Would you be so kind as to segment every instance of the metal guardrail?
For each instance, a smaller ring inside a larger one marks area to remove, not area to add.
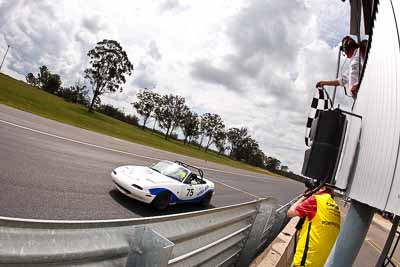
[[[50,265],[65,266],[77,265],[82,266],[235,266],[248,266],[251,262],[259,248],[270,244],[287,222],[286,213],[289,203],[278,209],[274,199],[268,198],[226,207],[175,215],[134,219],[93,221],[54,221],[30,220],[0,217],[0,265],[25,266],[46,266]]]

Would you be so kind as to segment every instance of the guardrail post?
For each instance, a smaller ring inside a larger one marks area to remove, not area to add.
[[[285,227],[289,220],[289,218],[287,218],[287,211],[293,203],[297,201],[297,199],[301,196],[298,196],[292,200],[288,203],[276,209],[266,225],[261,235],[262,235],[262,239],[259,245],[258,246],[256,253],[260,253],[261,251],[266,249],[275,239],[282,230]]]
[[[273,241],[278,234],[280,233],[290,220],[287,216],[287,212],[291,205],[299,198],[297,197],[290,202],[279,208],[280,209],[275,210],[274,217],[274,224],[270,230],[270,235],[274,238],[270,241]]]
[[[276,199],[269,198],[259,203],[257,207],[258,212],[254,220],[253,225],[250,231],[248,238],[245,243],[239,258],[237,266],[249,266],[255,255],[258,246],[262,238],[262,233],[266,224],[274,214],[276,203]]]
[[[127,266],[140,266],[147,267],[155,266],[166,267],[170,258],[174,244],[170,241],[148,227],[142,226],[136,226],[133,230],[133,232],[129,232],[127,237],[129,243],[130,249],[127,260]]]

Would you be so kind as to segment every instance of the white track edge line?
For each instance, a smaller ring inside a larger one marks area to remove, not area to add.
[[[208,180],[210,180],[214,182],[215,183],[217,183],[222,184],[222,185],[235,190],[249,195],[256,198],[257,199],[262,198],[258,196],[242,190],[226,184],[222,182],[218,181],[216,181],[213,177],[212,179],[208,178]]]
[[[20,128],[38,133],[56,138],[76,143],[85,145],[102,149],[110,151],[124,154],[131,155],[138,157],[155,160],[162,160],[158,158],[149,157],[132,153],[118,150],[101,146],[89,143],[76,140],[56,135],[45,132],[27,127],[23,126],[0,119],[0,122],[14,126]],[[230,188],[249,195],[258,198],[260,197],[250,193],[234,187],[221,182],[217,181],[213,178],[214,182],[215,182],[223,185]],[[202,169],[208,170],[237,175],[237,174],[209,168],[204,168]],[[251,176],[250,177],[256,178],[257,177]],[[245,176],[249,176],[250,175],[243,175]]]

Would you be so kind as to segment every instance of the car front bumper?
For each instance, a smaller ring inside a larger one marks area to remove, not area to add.
[[[145,203],[151,203],[155,197],[156,196],[149,194],[151,193],[147,190],[141,190],[134,187],[132,185],[128,178],[123,175],[120,175],[114,171],[111,173],[112,179],[113,181],[116,186],[116,187],[120,192],[129,197]]]

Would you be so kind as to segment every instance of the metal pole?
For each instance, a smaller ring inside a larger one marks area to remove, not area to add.
[[[3,58],[2,62],[0,66],[0,72],[3,65],[5,59],[10,47],[10,45],[8,45],[7,48],[6,52]]]
[[[361,8],[361,0],[351,0],[350,3],[350,34],[355,35],[359,35],[360,33],[360,28]]]
[[[345,221],[341,227],[341,230],[334,246],[324,267],[352,266],[363,243],[373,217],[375,209],[365,204],[352,200],[352,204],[346,217]]]
[[[336,78],[337,79],[339,75],[340,66],[341,56],[341,51],[339,48],[337,63]],[[334,106],[335,99],[337,86],[334,87],[332,102],[332,106]]]
[[[399,225],[400,218],[399,216],[395,216],[392,223],[393,223],[388,237],[386,241],[385,245],[381,254],[376,265],[376,267],[380,267],[384,266],[385,259],[386,259],[393,242],[397,229]]]

